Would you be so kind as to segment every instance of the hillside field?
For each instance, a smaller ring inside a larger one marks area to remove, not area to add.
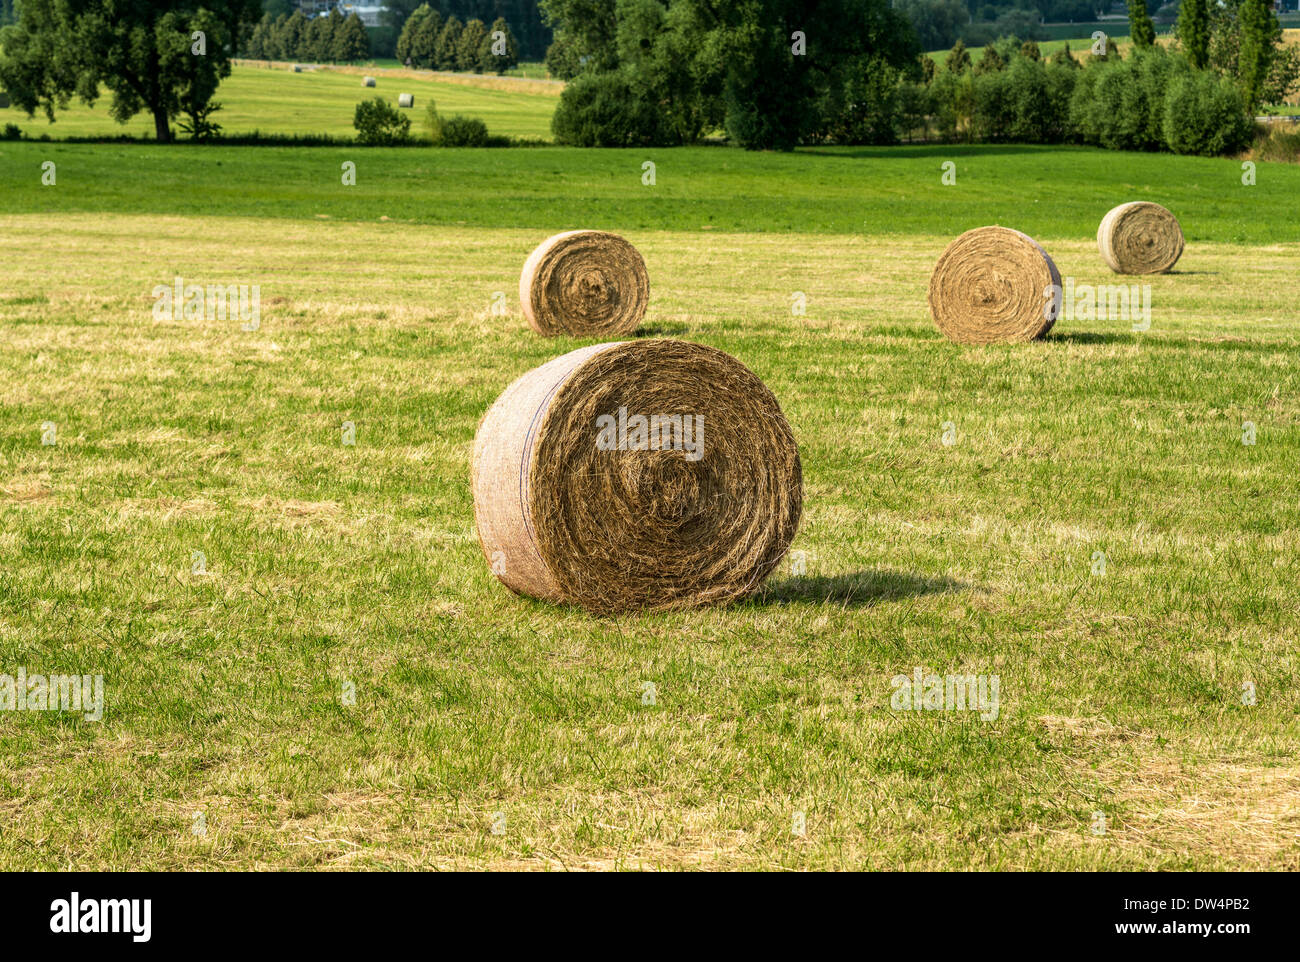
[[[416,106],[410,111],[413,135],[422,135],[426,108],[431,98],[443,114],[465,114],[483,119],[491,134],[550,141],[550,120],[563,85],[545,80],[381,68],[329,67],[295,73],[286,65],[252,61],[235,63],[230,77],[223,81],[214,99],[223,106],[213,117],[227,134],[246,134],[258,131],[264,134],[354,136],[353,117],[356,103],[379,95],[395,106],[400,92],[414,93]],[[151,139],[155,131],[152,117],[143,113],[120,125],[109,114],[111,95],[106,92],[89,108],[75,98],[66,111],[59,111],[52,125],[39,110],[31,119],[18,107],[0,108],[0,126],[15,123],[30,137],[110,137],[124,134]],[[365,88],[360,84],[364,75],[375,76],[376,88]]]

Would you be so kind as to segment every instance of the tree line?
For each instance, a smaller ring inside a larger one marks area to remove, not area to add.
[[[497,18],[488,29],[479,18],[463,23],[453,14],[444,21],[438,11],[426,3],[413,11],[405,23],[396,43],[396,56],[399,61],[414,68],[503,73],[519,63],[518,44],[505,18]]]
[[[369,36],[360,18],[354,13],[345,17],[336,6],[328,15],[308,19],[298,8],[291,15],[281,14],[275,19],[267,12],[254,27],[241,47],[241,55],[253,59],[341,63],[368,59],[371,53]]]
[[[387,56],[393,55],[395,42],[415,10],[427,5],[438,14],[441,24],[454,17],[463,24],[476,19],[486,24],[500,18],[510,24],[520,59],[527,61],[541,61],[552,40],[552,32],[543,19],[537,0],[385,0],[385,21],[389,25],[389,35],[382,50],[376,41],[375,52]]]
[[[908,19],[885,0],[832,0],[814,5],[785,0],[541,0],[556,35],[546,61],[552,72],[568,80],[552,124],[558,142],[584,146],[666,146],[696,142],[719,131],[745,148],[789,150],[797,145],[890,143],[916,136],[969,141],[1071,142],[1205,154],[1239,151],[1253,137],[1253,110],[1283,100],[1300,79],[1300,51],[1281,45],[1281,26],[1265,0],[1182,0],[1174,50],[1156,46],[1154,25],[1144,0],[1129,3],[1134,55],[1122,61],[1112,42],[1077,61],[1068,51],[1049,65],[1038,55],[1037,43],[1005,38],[989,46],[977,65],[959,40],[941,69],[919,51],[919,43]]]

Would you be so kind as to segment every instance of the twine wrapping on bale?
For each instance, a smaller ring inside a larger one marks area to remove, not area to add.
[[[1045,336],[1059,315],[1061,278],[1054,262],[1037,242],[1021,232],[998,226],[988,226],[967,231],[949,244],[937,262],[930,278],[928,299],[931,315],[942,333],[950,339],[965,344],[1028,341]]]
[[[644,260],[634,246],[615,234],[592,230],[577,230],[556,234],[539,245],[528,258],[520,276],[520,302],[530,327],[542,335],[617,336],[634,333],[644,316],[649,296],[649,280]]]
[[[1102,258],[1113,271],[1122,274],[1139,274],[1162,273],[1169,271],[1179,259],[1184,249],[1184,237],[1177,219],[1166,207],[1150,202],[1130,202],[1118,206],[1109,211],[1098,226],[1097,241]]]
[[[592,344],[561,356],[519,377],[492,405],[478,428],[473,451],[472,480],[478,538],[492,572],[515,593],[580,606],[594,612],[679,609],[729,602],[753,592],[777,565],[795,536],[802,505],[801,466],[793,434],[772,392],[739,361],[716,349],[670,339]],[[644,432],[638,416],[660,429]]]
[[[414,104],[413,94],[409,93],[400,93],[399,95],[398,104],[399,108],[413,108]]]

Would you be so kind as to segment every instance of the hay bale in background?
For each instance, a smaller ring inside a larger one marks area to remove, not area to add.
[[[930,278],[928,301],[932,317],[944,336],[960,343],[973,344],[1031,340],[1045,336],[1059,314],[1060,298],[1051,296],[1051,287],[1059,292],[1062,280],[1053,261],[1036,241],[1021,232],[998,226],[988,226],[967,231],[948,245],[937,262]]]
[[[293,64],[290,68],[292,72],[298,73],[302,72],[302,66],[298,64]]]
[[[9,108],[11,104],[10,98],[6,92],[0,90],[0,109]]]
[[[1166,207],[1150,202],[1128,202],[1110,210],[1099,224],[1097,239],[1102,258],[1113,271],[1123,274],[1163,273],[1169,271],[1179,259],[1184,249],[1184,237],[1177,219]]]
[[[363,78],[362,85],[368,88],[372,88],[376,86],[376,82],[374,77],[367,76]]]
[[[644,317],[649,295],[648,275],[644,260],[634,246],[617,235],[603,231],[577,230],[553,235],[537,247],[528,258],[521,273],[519,291],[522,308],[529,325],[542,335],[617,336],[633,333]]]
[[[472,471],[476,524],[482,550],[494,574],[513,591],[537,598],[580,605],[595,612],[686,608],[727,602],[750,594],[778,564],[796,533],[802,505],[801,465],[793,435],[772,392],[740,362],[717,349],[670,339],[594,344],[562,355],[520,377],[501,394],[482,420],[474,442]],[[682,416],[681,423],[650,442],[637,428],[636,416]]]
[[[398,106],[401,108],[413,108],[414,102],[413,94],[407,93],[399,93]]]

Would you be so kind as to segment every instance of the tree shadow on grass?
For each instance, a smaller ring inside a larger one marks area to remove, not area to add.
[[[846,574],[830,576],[797,576],[769,580],[749,603],[758,606],[774,604],[815,603],[831,603],[842,606],[869,607],[880,603],[933,594],[954,592],[966,589],[969,585],[946,577],[932,578],[902,572],[882,570],[865,570]]]

